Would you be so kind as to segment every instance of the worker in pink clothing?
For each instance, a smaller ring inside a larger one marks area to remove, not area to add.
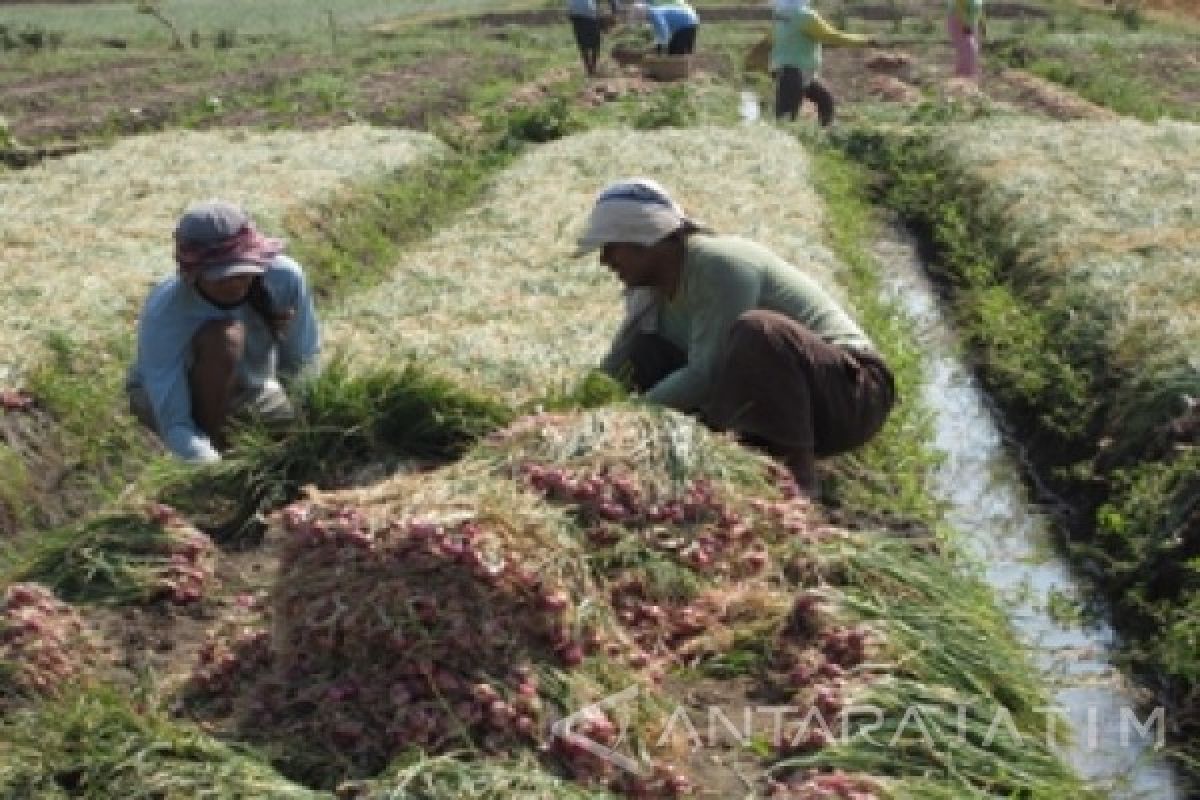
[[[982,39],[986,33],[983,11],[983,0],[948,0],[947,30],[955,52],[955,72],[956,76],[978,81],[981,75],[980,60],[979,56]]]

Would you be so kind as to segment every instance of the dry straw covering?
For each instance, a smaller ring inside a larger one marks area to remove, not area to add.
[[[280,233],[287,209],[326,197],[340,186],[428,156],[441,147],[431,135],[351,125],[333,130],[260,134],[234,131],[176,132],[127,138],[108,149],[89,152],[0,176],[0,339],[6,345],[0,359],[0,385],[17,383],[38,357],[40,340],[49,332],[62,332],[77,342],[99,342],[132,323],[149,286],[172,271],[170,232],[179,213],[192,202],[219,196],[247,207],[265,231]]]
[[[942,132],[941,144],[950,158],[990,186],[986,202],[1013,225],[1013,235],[1023,241],[1034,280],[1069,289],[1087,300],[1080,312],[1085,315],[1113,314],[1108,350],[1132,364],[1145,357],[1162,356],[1162,347],[1185,360],[1200,351],[1200,140],[1200,125],[1167,121],[1151,124],[1131,120],[1038,123],[1022,118],[1004,118]]]
[[[499,178],[489,197],[394,266],[392,279],[327,316],[329,346],[346,350],[355,362],[396,363],[413,355],[470,386],[499,394],[517,403],[545,389],[570,385],[602,356],[620,316],[620,284],[594,257],[570,258],[594,195],[609,181],[635,175],[652,177],[665,184],[690,214],[718,231],[744,235],[770,246],[830,287],[837,262],[821,243],[821,206],[811,186],[809,160],[795,138],[764,125],[739,129],[704,128],[637,133],[623,130],[596,131],[548,144],[527,155]]]

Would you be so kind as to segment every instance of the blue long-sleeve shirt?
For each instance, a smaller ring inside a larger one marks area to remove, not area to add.
[[[690,6],[682,5],[670,6],[649,6],[646,11],[650,23],[653,28],[656,44],[664,47],[669,44],[670,39],[673,34],[682,29],[697,26],[699,21],[696,13]]]
[[[176,276],[168,277],[154,287],[144,304],[138,323],[136,359],[129,372],[128,386],[141,387],[149,398],[160,436],[170,451],[183,459],[196,462],[219,461],[219,455],[206,434],[198,428],[192,416],[188,374],[191,364],[192,339],[201,326],[214,320],[241,319],[245,330],[245,347],[237,378],[239,389],[261,389],[279,376],[292,377],[316,360],[320,346],[318,325],[312,299],[301,267],[287,255],[279,255],[262,277],[274,309],[295,311],[282,337],[277,341],[260,314],[247,304],[226,311],[211,304],[193,287]]]
[[[596,18],[598,15],[596,0],[568,0],[567,7],[568,14],[571,16],[580,16],[590,18]]]

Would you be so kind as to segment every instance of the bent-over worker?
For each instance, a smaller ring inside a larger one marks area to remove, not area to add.
[[[763,447],[788,467],[802,490],[812,495],[817,489],[815,458],[848,451],[868,441],[881,429],[896,399],[892,374],[867,335],[834,299],[805,272],[754,241],[710,231],[689,218],[661,185],[643,177],[609,184],[596,198],[576,254],[600,250],[600,259],[626,286],[627,315],[601,367],[608,373],[628,380],[645,400],[697,415],[714,429],[735,431],[743,440]]]
[[[209,462],[220,460],[232,414],[244,412],[270,419],[290,418],[294,409],[279,379],[295,377],[315,362],[319,351],[318,323],[303,271],[298,263],[283,253],[283,241],[262,236],[242,209],[220,200],[192,206],[180,217],[174,232],[176,272],[153,288],[145,302],[138,321],[136,359],[128,374],[127,387],[131,412],[159,435],[169,450],[184,461]]]

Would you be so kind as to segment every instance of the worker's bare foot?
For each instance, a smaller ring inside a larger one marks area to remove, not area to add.
[[[810,449],[799,449],[786,452],[779,457],[781,461],[790,473],[796,485],[798,493],[815,500],[819,493],[819,483],[816,472],[815,456]]]
[[[815,501],[819,494],[819,482],[817,478],[815,456],[810,448],[802,448],[786,449],[774,444],[759,436],[742,432],[737,434],[737,441],[744,446],[763,451],[773,457],[785,470],[790,480],[784,490],[788,494],[794,494]]]

